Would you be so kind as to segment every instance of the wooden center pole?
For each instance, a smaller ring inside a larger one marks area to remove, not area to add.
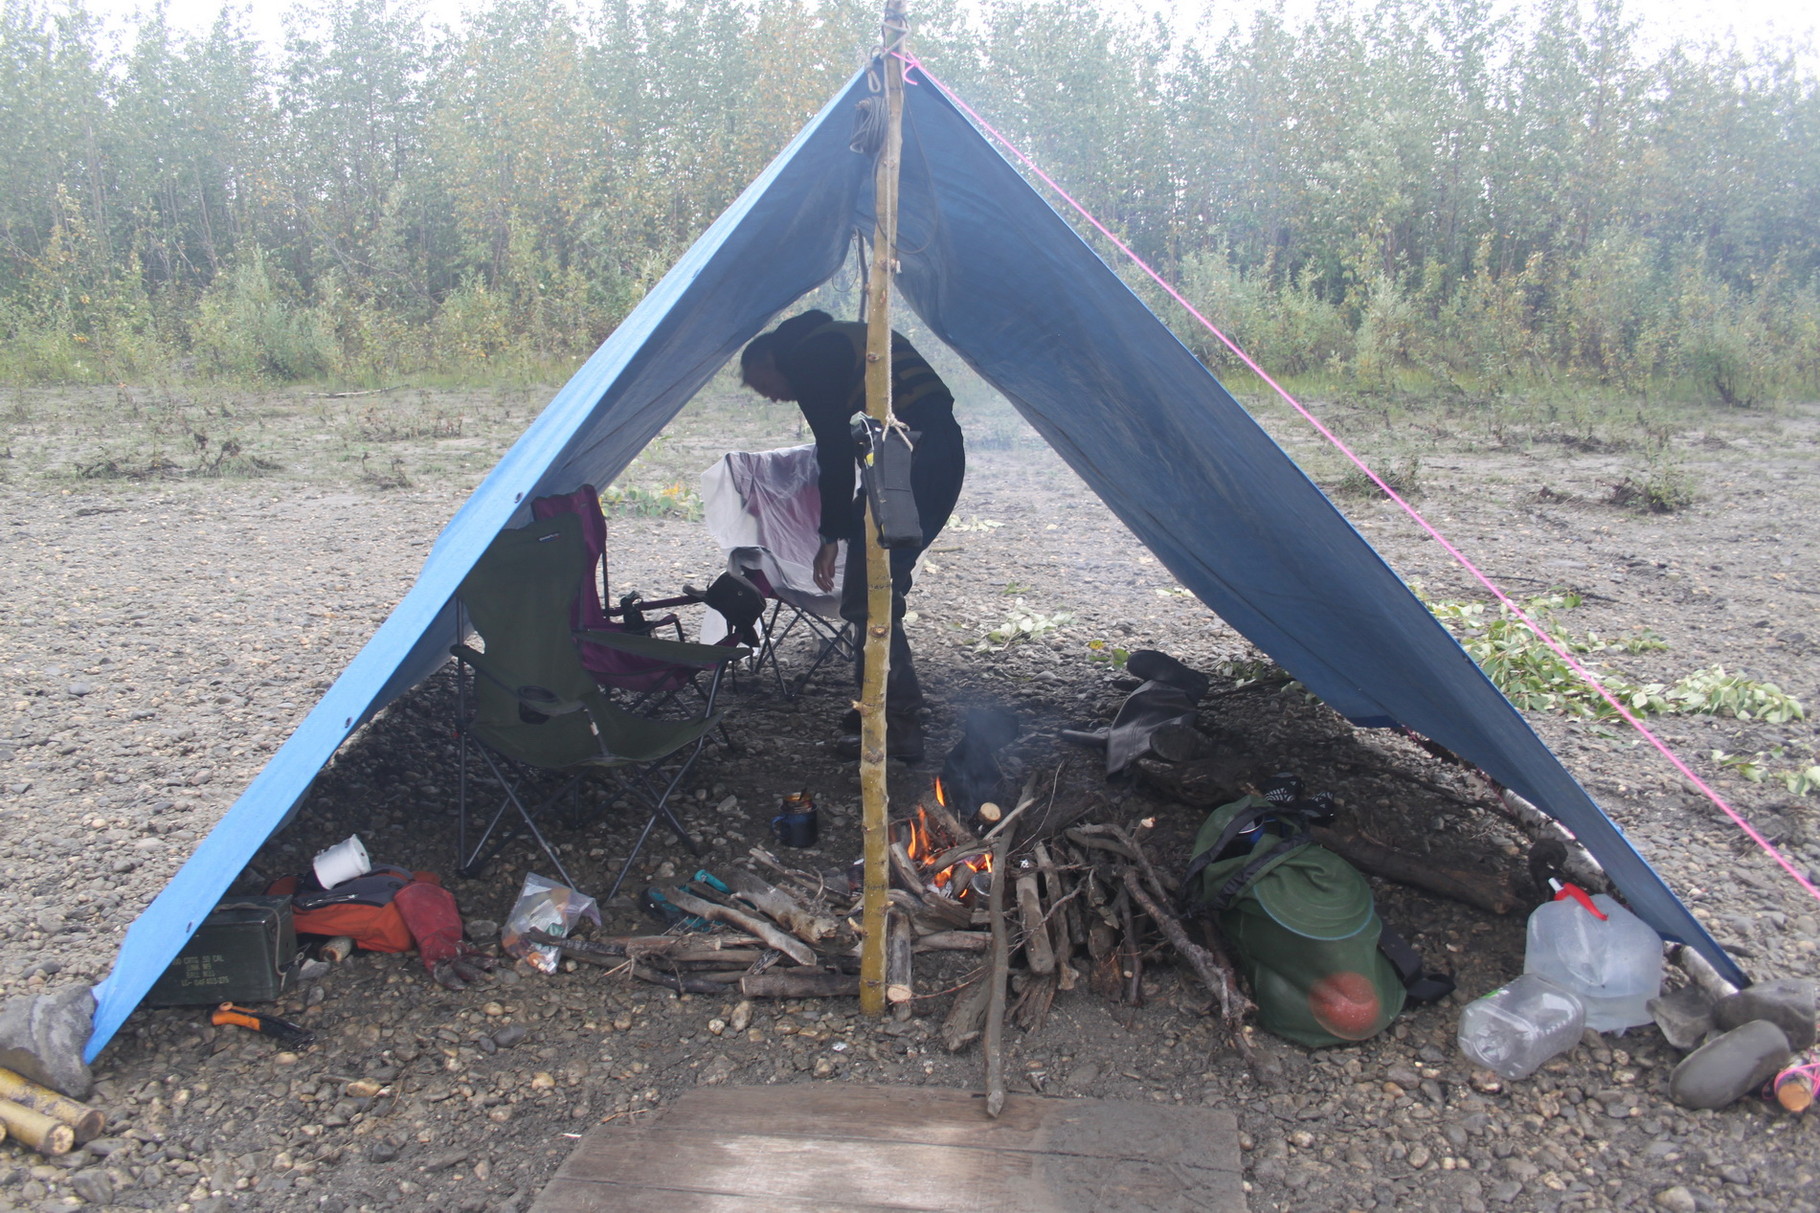
[[[862,795],[863,875],[860,1005],[863,1015],[882,1016],[886,1010],[886,946],[889,867],[888,800],[886,769],[886,688],[893,609],[889,554],[880,546],[869,502],[864,533],[868,593],[864,677],[861,698],[861,741],[860,776]],[[891,284],[896,265],[897,210],[903,100],[903,62],[892,53],[902,49],[907,29],[904,0],[886,0],[882,20],[882,64],[887,133],[875,166],[875,229],[868,289],[868,329],[865,378],[867,414],[882,421],[891,415]]]

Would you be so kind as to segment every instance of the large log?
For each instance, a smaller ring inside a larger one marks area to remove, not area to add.
[[[840,927],[834,918],[815,914],[789,894],[773,886],[755,874],[741,868],[732,868],[724,880],[736,896],[757,908],[802,940],[813,945],[835,934]]]
[[[704,900],[677,888],[667,888],[662,891],[680,910],[707,919],[721,921],[757,937],[770,947],[785,954],[802,966],[816,963],[816,956],[805,943],[780,930],[769,922],[726,906]]]
[[[1445,867],[1431,857],[1413,855],[1392,848],[1357,831],[1315,826],[1309,831],[1314,840],[1368,874],[1427,890],[1498,915],[1510,914],[1526,903],[1511,885],[1508,874],[1489,871],[1463,871]]]

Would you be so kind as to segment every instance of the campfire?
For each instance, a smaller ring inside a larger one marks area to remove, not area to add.
[[[1141,1005],[1144,967],[1168,953],[1187,964],[1208,988],[1241,1049],[1240,1021],[1248,1005],[1212,942],[1197,942],[1173,912],[1175,883],[1157,869],[1141,841],[1149,826],[1085,823],[1086,807],[1056,803],[1063,770],[1030,776],[1009,811],[1000,810],[1002,774],[992,751],[1017,734],[1001,721],[969,719],[969,729],[922,801],[890,826],[885,998],[895,1019],[908,1019],[926,1001],[950,996],[940,1036],[951,1052],[981,1041],[990,1092],[1003,1095],[1001,1035],[1005,1021],[1032,1031],[1041,1025],[1056,994],[1082,984],[1104,997]],[[756,871],[733,869],[656,890],[685,915],[683,933],[593,940],[545,938],[572,959],[624,970],[632,977],[682,992],[746,998],[852,996],[859,994],[860,866],[825,873],[792,867],[762,847],[753,847]]]

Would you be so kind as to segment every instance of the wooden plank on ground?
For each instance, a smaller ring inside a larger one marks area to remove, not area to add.
[[[805,1213],[809,1210],[952,1210],[958,1197],[976,1213],[1065,1213],[1112,1210],[1140,1213],[1245,1213],[1236,1120],[1231,1112],[1136,1103],[1012,1096],[999,1120],[986,1117],[981,1098],[964,1091],[816,1084],[784,1087],[703,1089],[685,1094],[655,1119],[638,1126],[601,1125],[581,1141],[533,1207],[532,1213],[673,1213],[680,1203],[705,1213]]]

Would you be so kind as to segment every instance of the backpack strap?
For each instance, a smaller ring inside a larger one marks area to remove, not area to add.
[[[1405,988],[1408,999],[1417,1003],[1430,1003],[1445,997],[1455,990],[1455,982],[1451,974],[1424,972],[1420,956],[1413,946],[1404,939],[1387,924],[1381,923],[1379,950],[1389,960]]]
[[[1202,871],[1213,862],[1238,835],[1268,816],[1285,821],[1286,815],[1279,805],[1264,803],[1243,809],[1233,815],[1214,842],[1191,858],[1182,881],[1180,897],[1183,909],[1196,908],[1215,914],[1230,905],[1257,876],[1264,867],[1276,858],[1313,841],[1305,827],[1262,854],[1257,854],[1223,885],[1217,894],[1197,907],[1193,906],[1193,889]]]

